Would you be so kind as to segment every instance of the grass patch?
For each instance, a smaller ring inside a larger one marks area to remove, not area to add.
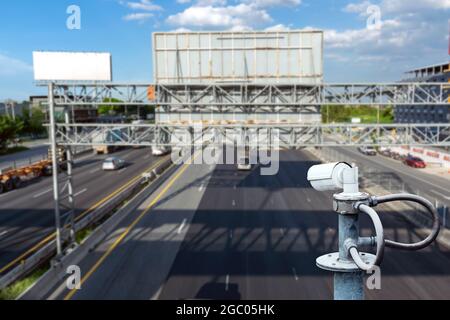
[[[16,153],[26,151],[30,149],[24,146],[17,146],[15,147],[9,148],[2,150],[0,150],[0,156],[13,154]]]
[[[80,231],[76,233],[75,237],[75,241],[79,244],[81,244],[85,238],[86,239],[94,230],[95,229],[89,228]]]
[[[43,267],[33,272],[33,273],[21,280],[17,281],[8,287],[4,289],[0,290],[0,300],[14,300],[18,297],[27,289],[39,279],[48,269],[47,267]]]

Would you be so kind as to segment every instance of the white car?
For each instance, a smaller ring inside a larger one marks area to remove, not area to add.
[[[152,148],[152,155],[155,156],[163,156],[171,152],[171,149],[168,147],[156,147]]]
[[[118,170],[124,167],[125,165],[125,161],[121,159],[115,157],[111,157],[104,160],[103,165],[102,167],[104,171],[111,171]]]

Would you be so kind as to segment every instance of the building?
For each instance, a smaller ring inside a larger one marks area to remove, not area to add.
[[[394,113],[395,123],[450,123],[450,109],[448,105],[443,105],[441,106],[422,106],[418,107],[408,106],[396,106]],[[450,82],[450,64],[448,63],[439,64],[415,69],[407,72],[408,77],[403,82],[427,82],[431,83],[436,82]]]
[[[96,107],[90,106],[78,106],[71,108],[71,112],[74,122],[83,123],[95,122],[98,116],[98,112]],[[29,101],[29,105],[33,108],[38,108],[44,112],[46,121],[48,121],[49,117],[47,104],[48,102],[48,96],[43,95],[41,96],[30,96]],[[56,118],[62,120],[63,118],[63,107],[55,107],[55,114]],[[54,96],[55,102],[63,101],[64,97],[58,96]]]

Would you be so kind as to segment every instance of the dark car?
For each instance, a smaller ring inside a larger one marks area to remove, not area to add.
[[[411,167],[416,168],[426,168],[426,163],[420,158],[412,156],[413,155],[408,155],[403,161],[403,163]]]

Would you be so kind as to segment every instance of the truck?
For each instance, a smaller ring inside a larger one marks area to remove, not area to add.
[[[0,194],[11,191],[15,189],[18,189],[23,186],[24,183],[43,176],[48,176],[52,174],[52,151],[53,150],[49,149],[47,159],[39,161],[35,163],[25,166],[18,168],[5,168],[0,171]],[[58,161],[60,164],[60,170],[66,170],[67,166],[66,159],[67,161],[65,149],[62,147],[58,147],[57,153]]]
[[[115,143],[120,142],[124,134],[122,129],[115,129],[113,130],[109,130],[104,132],[100,132],[96,134],[93,138],[93,142],[94,144],[93,149],[95,154],[109,154],[117,150],[117,146],[114,146]]]

